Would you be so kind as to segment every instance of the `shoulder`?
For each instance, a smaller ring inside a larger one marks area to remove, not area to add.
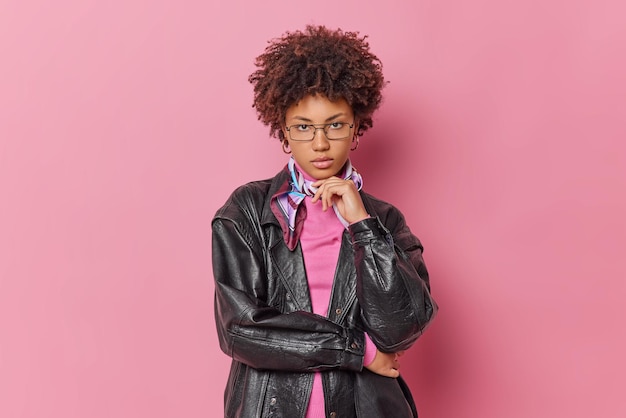
[[[361,192],[362,199],[370,216],[377,216],[385,226],[391,230],[396,229],[392,227],[400,224],[404,225],[405,223],[403,214],[397,207],[390,203],[365,192]]]
[[[423,249],[422,245],[419,239],[414,235],[409,227],[406,223],[404,215],[397,207],[390,203],[375,197],[365,192],[361,192],[363,201],[370,216],[378,218],[380,223],[390,232],[396,242],[402,249],[418,248]]]
[[[217,210],[214,219],[229,219],[234,221],[244,217],[248,218],[252,215],[251,211],[260,212],[266,202],[271,196],[268,195],[273,179],[266,179],[247,183],[236,188],[229,197],[222,207]]]
[[[283,169],[278,174],[271,178],[250,182],[240,186],[235,189],[222,207],[218,209],[213,220],[222,219],[235,221],[248,221],[253,220],[259,223],[261,219],[266,219],[271,211],[269,207],[271,198],[275,194],[288,183],[288,173]]]

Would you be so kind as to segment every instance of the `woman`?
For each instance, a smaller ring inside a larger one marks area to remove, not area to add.
[[[310,26],[304,31],[291,32],[273,41],[256,61],[257,69],[249,78],[254,87],[254,104],[260,119],[281,142],[284,153],[292,154],[285,168],[271,179],[249,183],[237,189],[213,219],[213,265],[216,294],[215,313],[221,349],[233,359],[225,396],[225,417],[392,417],[417,416],[409,390],[399,376],[399,357],[414,343],[438,310],[431,297],[428,274],[423,261],[420,241],[411,233],[398,209],[362,191],[362,178],[350,163],[349,154],[359,145],[359,138],[372,124],[372,114],[378,108],[385,83],[378,58],[369,51],[369,44],[355,33]]]

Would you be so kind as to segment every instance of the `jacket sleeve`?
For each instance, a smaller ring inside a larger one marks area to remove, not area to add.
[[[234,359],[257,369],[266,369],[296,371],[313,371],[331,369],[361,370],[365,345],[363,330],[344,328],[321,316],[302,311],[284,313],[266,304],[267,280],[265,271],[263,250],[260,241],[250,232],[252,225],[243,228],[240,223],[229,219],[216,217],[212,223],[212,260],[215,283],[215,318],[221,350]]]
[[[422,256],[423,247],[407,226],[402,215],[396,208],[385,219],[388,229],[379,218],[369,218],[351,225],[349,229],[354,249],[357,275],[357,296],[361,305],[363,322],[366,332],[382,352],[395,352],[409,348],[421,334],[437,312],[437,305],[430,295],[429,277]]]

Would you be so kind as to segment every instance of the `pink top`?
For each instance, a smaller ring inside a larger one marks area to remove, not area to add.
[[[306,197],[304,203],[307,209],[307,216],[302,228],[300,239],[304,260],[313,312],[318,315],[327,316],[328,307],[344,228],[331,207],[324,213],[321,202],[311,203],[311,197]],[[322,383],[321,376],[318,371],[315,375],[311,396],[306,414],[306,418],[326,418]],[[364,365],[369,365],[374,359],[376,352],[376,348],[366,334],[366,344],[364,360]]]

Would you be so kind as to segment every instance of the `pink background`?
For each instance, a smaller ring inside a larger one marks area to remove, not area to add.
[[[246,79],[269,39],[312,22],[368,34],[373,51],[383,60],[389,81],[384,104],[352,160],[364,175],[367,190],[398,205],[426,246],[425,254],[441,314],[406,357],[403,367],[423,417],[626,417],[625,317],[626,163],[626,9],[620,1],[389,0],[374,7],[363,1],[218,1],[76,0],[34,1],[3,0],[0,4],[0,412],[2,418],[221,417],[222,397],[229,361],[218,349],[213,321],[210,228],[211,216],[237,185],[277,173],[287,159],[251,108],[252,90]]]

